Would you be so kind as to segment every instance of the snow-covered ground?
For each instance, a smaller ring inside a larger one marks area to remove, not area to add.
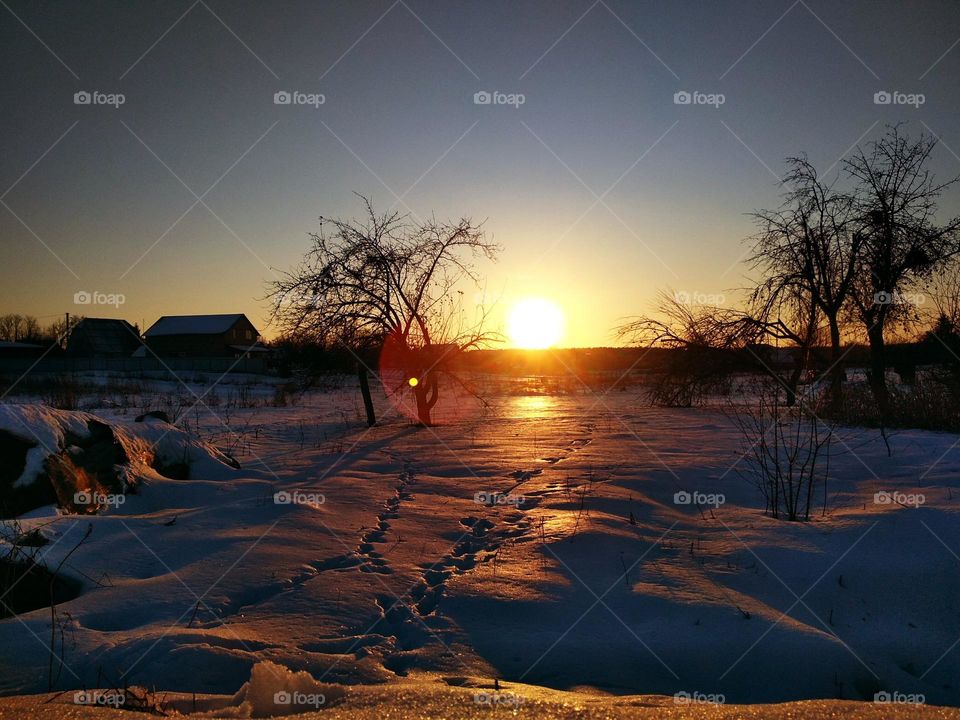
[[[349,390],[308,393],[295,404],[200,408],[185,415],[192,433],[237,457],[240,471],[209,456],[196,464],[191,480],[172,480],[138,464],[139,493],[95,516],[53,516],[41,509],[20,520],[51,538],[42,554],[55,567],[93,525],[92,535],[67,558],[64,571],[84,584],[82,595],[57,607],[58,690],[141,685],[166,691],[234,696],[260,661],[282,691],[287,675],[305,670],[326,692],[328,706],[340,700],[331,683],[442,687],[465,697],[485,693],[537,703],[530,685],[578,691],[586,706],[607,694],[665,695],[671,713],[714,708],[684,699],[753,703],[819,698],[922,700],[934,705],[960,705],[960,528],[958,516],[960,449],[956,435],[908,431],[892,436],[892,458],[875,431],[845,430],[832,458],[827,511],[807,523],[788,523],[763,516],[760,496],[735,470],[740,441],[731,423],[719,411],[646,408],[633,394],[492,397],[488,408],[470,404],[455,424],[420,429],[384,404],[380,426],[362,427],[357,397]],[[7,695],[48,690],[50,610],[42,609],[0,622],[0,692]],[[156,442],[160,423],[134,423],[127,412],[100,409],[95,413],[131,436]],[[716,508],[683,503],[683,493],[724,496]],[[922,504],[875,501],[881,490],[899,498],[922,497]]]

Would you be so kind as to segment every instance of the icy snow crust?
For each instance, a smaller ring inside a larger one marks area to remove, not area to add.
[[[722,695],[727,703],[774,702],[812,698],[872,699],[879,691],[923,696],[930,705],[960,705],[959,614],[958,436],[916,431],[896,433],[892,458],[874,431],[845,430],[829,488],[828,514],[809,523],[783,523],[762,515],[760,498],[734,468],[739,440],[729,422],[716,411],[651,409],[629,395],[498,397],[455,426],[416,428],[382,407],[383,425],[362,428],[352,392],[314,393],[293,407],[232,410],[229,424],[208,412],[191,421],[191,434],[115,415],[102,418],[145,442],[173,442],[169,452],[195,452],[193,480],[169,480],[139,465],[141,493],[98,516],[25,519],[52,540],[43,552],[53,566],[73,548],[92,521],[94,534],[66,561],[65,570],[87,586],[82,596],[58,607],[66,644],[60,689],[129,684],[230,697],[235,710],[248,700],[240,692],[257,662],[270,661],[280,674],[305,672],[318,683],[387,683],[402,695],[421,683],[423,703],[472,696],[457,677],[524,688],[531,685],[578,690],[577,694],[545,694],[542,717],[568,717],[583,704],[600,716],[637,715],[651,699],[602,698],[598,693],[661,695],[656,717],[773,717],[672,705],[674,693]],[[0,691],[7,694],[47,691],[49,609],[0,622]],[[792,717],[923,717],[916,706],[789,705]],[[674,503],[678,491],[724,494],[726,503],[712,509]],[[235,471],[209,454],[194,432],[236,454],[244,469]],[[878,491],[924,494],[919,508],[873,501]],[[50,433],[67,421],[37,409],[36,421]],[[492,708],[467,705],[450,716],[488,715]],[[348,697],[362,706],[369,693],[392,691],[356,687]],[[288,498],[312,498],[312,502],[275,502],[277,492]]]
[[[536,720],[703,720],[887,720],[891,718],[906,720],[948,719],[960,717],[960,710],[946,707],[891,705],[836,700],[804,701],[780,704],[728,705],[676,705],[673,699],[660,696],[613,696],[595,693],[558,691],[536,686],[512,685],[501,693],[519,693],[525,700],[516,708],[491,707],[475,698],[494,691],[449,687],[436,678],[404,679],[386,685],[344,687],[342,697],[328,708],[295,715],[300,720],[394,720],[518,718]],[[61,696],[51,700],[51,695],[0,697],[0,717],[27,720],[95,719],[100,720],[143,720],[144,713],[73,705],[69,697]],[[255,717],[249,704],[229,705],[235,698],[164,694],[165,699],[174,709],[200,717]],[[263,690],[270,691],[289,683],[284,677]]]

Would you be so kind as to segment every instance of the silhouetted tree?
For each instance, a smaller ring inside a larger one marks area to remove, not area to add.
[[[23,336],[25,317],[19,314],[5,314],[0,317],[0,340],[15,342],[20,341]]]
[[[803,305],[795,295],[780,294],[761,303],[752,303],[747,310],[685,303],[679,294],[665,292],[660,295],[656,316],[634,317],[617,328],[619,336],[646,346],[664,346],[677,351],[652,395],[654,401],[663,405],[688,406],[697,403],[705,394],[722,390],[732,372],[747,365],[770,375],[786,392],[786,401],[789,406],[795,405],[798,382],[807,364],[816,326],[816,308]],[[771,340],[792,342],[797,348],[794,369],[787,378],[781,378],[774,364],[762,357],[759,344]]]
[[[839,403],[844,370],[841,364],[841,312],[849,302],[864,241],[855,211],[853,198],[821,181],[816,170],[805,157],[787,159],[789,170],[783,182],[791,187],[780,208],[774,211],[761,210],[753,214],[760,227],[749,262],[761,273],[761,281],[752,296],[761,317],[770,314],[777,303],[787,296],[790,307],[806,308],[809,321],[821,313],[827,324],[831,349],[830,382],[832,404],[836,408]],[[813,334],[816,324],[804,334]]]
[[[957,178],[941,183],[936,180],[927,166],[937,139],[924,134],[914,141],[901,133],[898,125],[889,128],[885,135],[864,150],[859,148],[845,163],[846,171],[856,184],[854,202],[863,235],[863,246],[860,252],[854,292],[850,295],[854,311],[865,328],[871,351],[869,380],[883,423],[890,417],[890,399],[886,383],[885,332],[890,322],[910,309],[901,299],[923,279],[929,277],[946,263],[959,249],[960,217],[941,225],[936,220],[939,197]]]
[[[960,265],[955,258],[931,277],[925,286],[925,296],[930,299],[934,314],[935,330],[950,334],[960,332]]]
[[[432,425],[431,413],[439,396],[440,358],[452,348],[463,350],[479,346],[494,338],[485,328],[485,312],[470,320],[462,310],[458,288],[462,282],[479,283],[472,262],[479,258],[494,260],[499,248],[486,239],[481,227],[465,217],[454,223],[432,220],[415,222],[397,212],[377,214],[368,198],[361,196],[367,216],[361,221],[321,220],[334,228],[332,233],[311,234],[311,247],[301,265],[271,284],[270,296],[274,302],[273,320],[289,338],[304,338],[327,346],[342,345],[356,352],[383,347],[387,342],[406,372],[403,382],[416,378],[411,386],[421,424]],[[358,372],[370,425],[375,422],[365,363],[358,358]]]

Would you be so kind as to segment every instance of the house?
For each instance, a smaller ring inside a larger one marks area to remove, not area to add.
[[[125,320],[106,318],[83,318],[72,328],[67,341],[66,352],[67,356],[100,358],[113,357],[130,357],[142,344],[138,329]]]
[[[30,343],[15,341],[0,341],[0,359],[11,359],[38,358],[42,356],[47,349],[41,345]]]
[[[150,351],[161,357],[239,357],[268,352],[259,342],[260,334],[244,314],[216,314],[208,315],[162,316],[144,334],[144,339]]]

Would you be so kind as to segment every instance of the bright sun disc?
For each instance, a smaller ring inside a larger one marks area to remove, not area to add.
[[[541,298],[530,298],[518,302],[511,310],[508,321],[508,334],[512,344],[516,347],[532,349],[544,349],[554,345],[563,337],[564,319],[562,311],[555,303]]]

